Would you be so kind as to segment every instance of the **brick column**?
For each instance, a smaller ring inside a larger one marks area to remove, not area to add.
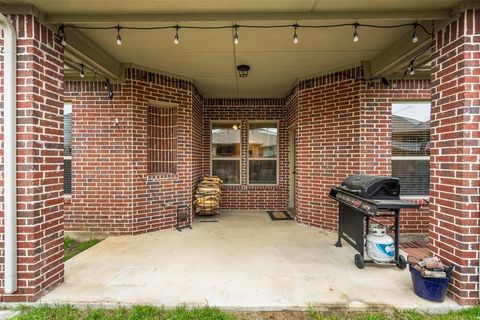
[[[459,18],[436,32],[432,64],[431,163],[430,208],[431,212],[430,235],[430,250],[432,254],[437,255],[449,263],[453,263],[457,266],[453,275],[454,277],[449,293],[460,304],[478,304],[479,262],[479,196],[480,176],[479,172],[480,154],[480,18],[480,9],[465,11]]]
[[[11,16],[10,18],[17,31],[18,42],[17,83],[17,154],[18,216],[17,221],[18,241],[18,291],[11,295],[2,295],[2,301],[35,301],[47,291],[63,280],[63,105],[63,49],[54,33],[38,22],[33,16]],[[3,200],[0,215],[1,219],[2,261],[4,240],[3,229],[4,223]],[[3,291],[3,264],[0,276],[0,286]],[[0,89],[3,93],[3,76]],[[1,150],[3,156],[3,137]],[[0,183],[3,189],[3,177]],[[0,69],[3,70],[3,60]]]

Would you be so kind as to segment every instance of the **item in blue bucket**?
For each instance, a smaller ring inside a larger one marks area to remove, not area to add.
[[[451,277],[452,268],[451,267],[446,270],[447,278],[426,278],[422,276],[421,272],[412,267],[410,263],[409,268],[411,273],[411,277],[414,290],[415,294],[420,297],[431,301],[438,302],[444,302],[446,294]]]

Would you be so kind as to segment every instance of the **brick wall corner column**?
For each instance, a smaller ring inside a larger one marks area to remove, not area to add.
[[[468,9],[458,19],[436,31],[432,60],[432,98],[431,131],[430,223],[429,246],[431,254],[439,256],[448,263],[452,263],[456,265],[448,295],[461,304],[477,304],[479,296],[479,198],[480,176],[479,172],[480,150],[480,10]]]
[[[64,269],[63,260],[63,89],[63,48],[55,34],[31,15],[16,15],[9,17],[17,31],[17,184],[17,217],[18,289],[14,294],[1,294],[2,301],[28,302],[35,301],[63,280]],[[3,199],[2,199],[0,232],[2,249],[4,244],[3,228],[4,224]],[[0,270],[0,294],[3,290],[3,264]],[[0,142],[3,155],[3,138]],[[0,86],[0,91],[3,92],[3,81]],[[3,189],[3,177],[0,184]],[[0,69],[3,73],[3,62]]]

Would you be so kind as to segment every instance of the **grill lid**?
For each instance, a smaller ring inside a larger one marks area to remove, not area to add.
[[[394,177],[389,177],[361,174],[349,175],[342,183],[341,189],[348,192],[367,199],[399,199],[400,195],[400,186],[399,179]]]

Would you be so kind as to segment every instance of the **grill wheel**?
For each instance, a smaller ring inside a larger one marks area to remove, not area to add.
[[[356,254],[354,258],[355,264],[359,269],[363,269],[365,264],[364,261],[364,259],[361,254]]]
[[[396,264],[397,267],[402,270],[406,268],[407,264],[407,262],[404,256],[403,255],[399,255],[399,258],[397,263]]]

